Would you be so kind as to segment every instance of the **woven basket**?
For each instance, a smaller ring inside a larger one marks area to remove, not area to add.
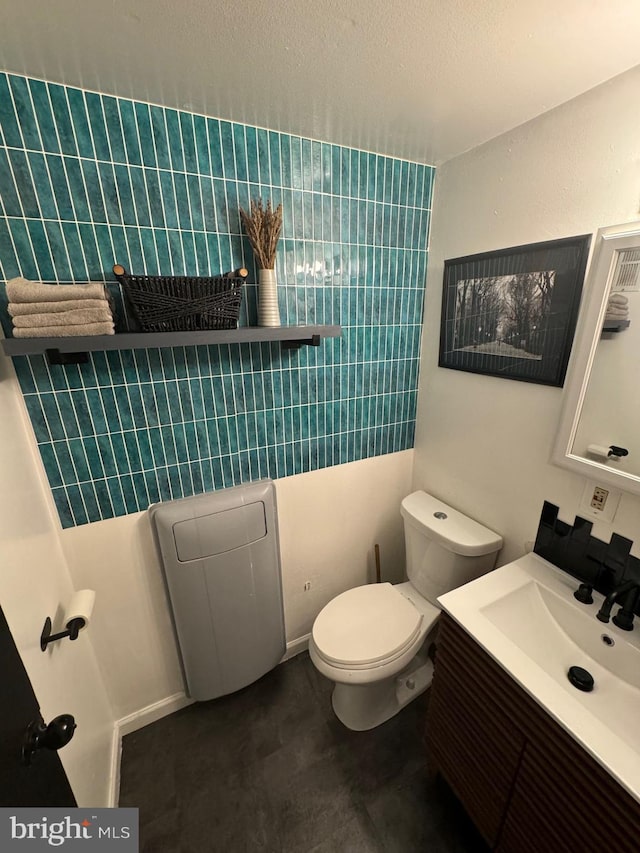
[[[224,329],[233,329],[237,327],[244,283],[247,275],[247,270],[243,269],[215,277],[159,276],[131,275],[120,265],[115,265],[112,270],[122,286],[124,295],[142,332],[192,331]]]

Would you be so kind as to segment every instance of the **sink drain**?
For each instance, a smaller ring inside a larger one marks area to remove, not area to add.
[[[571,666],[568,671],[567,676],[571,684],[578,689],[585,692],[592,692],[594,685],[594,680],[591,674],[584,668],[577,666]]]
[[[604,644],[611,647],[615,645],[615,640],[611,637],[609,635],[603,634],[602,636],[601,634],[601,639]]]

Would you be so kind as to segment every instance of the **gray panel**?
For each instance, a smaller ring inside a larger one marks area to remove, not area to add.
[[[261,501],[247,505],[177,523],[173,527],[174,537],[178,559],[183,562],[223,553],[252,543],[266,536],[265,506]]]
[[[154,505],[149,510],[166,579],[189,695],[198,700],[207,700],[235,691],[249,684],[277,665],[285,652],[285,638],[275,491],[272,481],[266,480],[196,497]]]

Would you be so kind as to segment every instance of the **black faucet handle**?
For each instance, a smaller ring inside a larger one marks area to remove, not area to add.
[[[633,630],[633,623],[634,613],[628,611],[623,607],[621,607],[617,614],[612,617],[613,624],[623,630],[628,631]]]
[[[636,604],[640,595],[640,582],[630,579],[623,582],[606,596],[596,616],[601,621],[606,623],[609,622],[611,610],[613,606],[624,593],[625,596],[624,603],[621,609],[614,619],[614,623],[626,630],[632,630],[633,626],[632,622]]]
[[[635,610],[640,594],[640,587],[634,585],[627,593],[622,606],[619,610],[617,614],[613,616],[612,621],[616,626],[626,631],[632,631],[634,626],[633,622],[635,614]]]
[[[581,583],[578,589],[573,594],[575,599],[580,602],[586,604],[593,604],[593,598],[592,594],[593,586],[590,584],[585,583]]]

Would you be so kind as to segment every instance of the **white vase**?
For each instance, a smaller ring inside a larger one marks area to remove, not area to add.
[[[278,304],[277,283],[276,278],[275,269],[259,269],[259,276],[258,307],[258,325],[264,327],[277,327],[281,325]]]

